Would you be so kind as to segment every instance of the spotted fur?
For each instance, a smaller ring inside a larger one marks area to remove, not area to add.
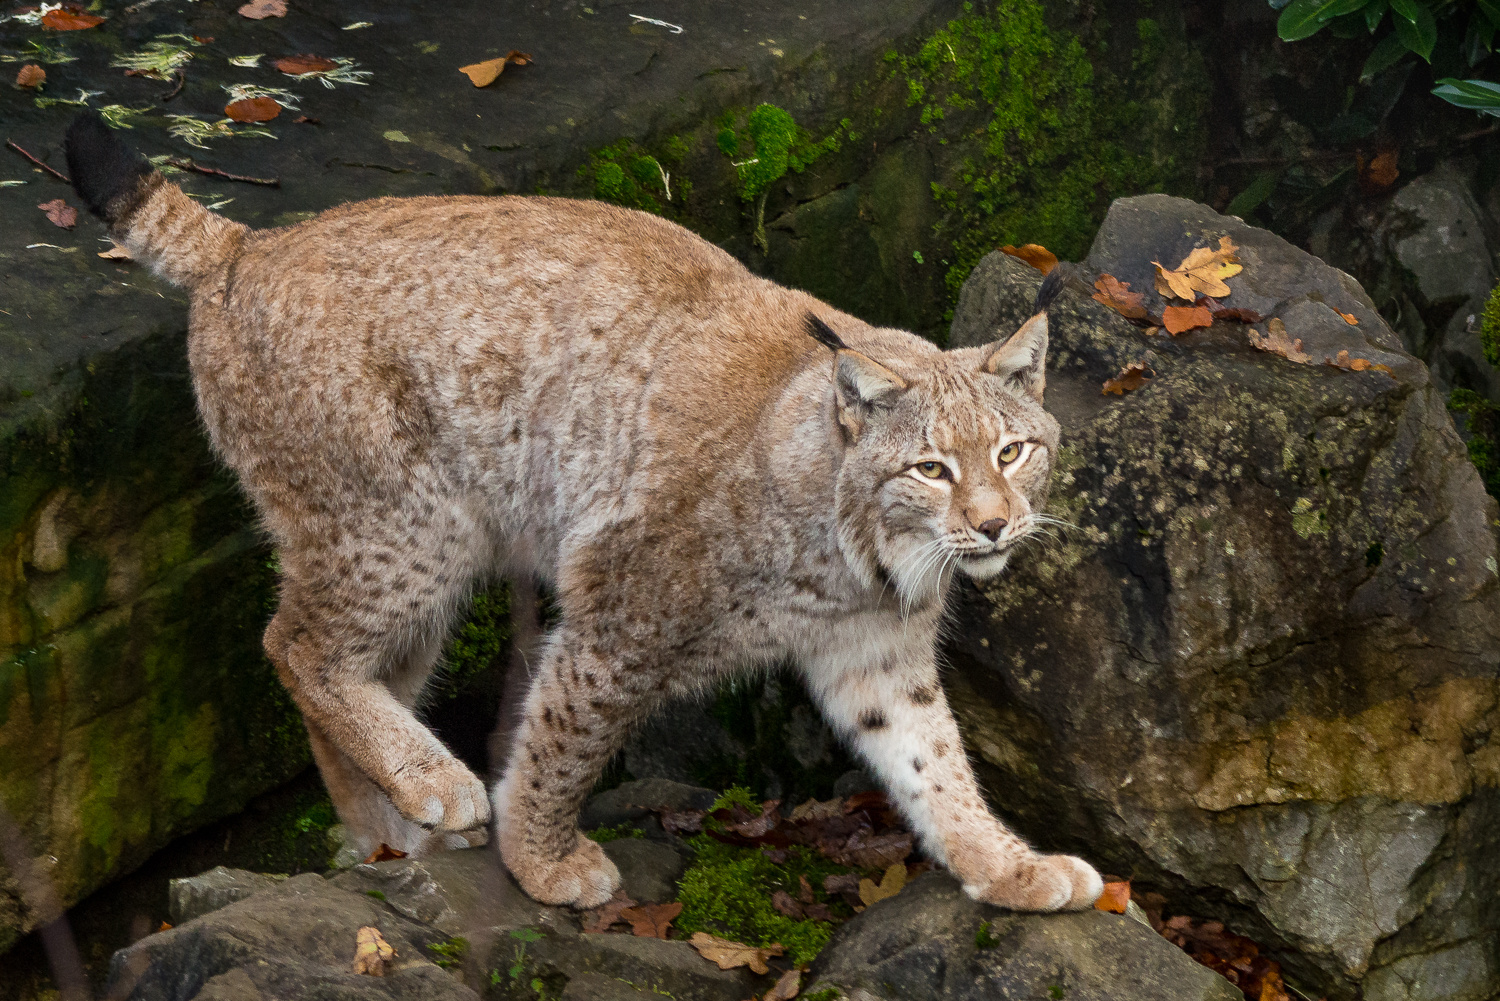
[[[501,857],[528,893],[546,903],[597,906],[620,885],[614,865],[575,826],[579,805],[631,726],[662,702],[732,675],[789,660],[798,665],[825,715],[880,777],[932,857],[950,866],[976,898],[1030,911],[1088,907],[1102,884],[1082,860],[1037,854],[993,817],[979,792],[938,679],[934,649],[953,573],[994,576],[1037,523],[1059,434],[1041,405],[1048,323],[1038,314],[1006,341],[947,353],[904,331],[872,327],[807,295],[755,277],[722,250],[659,218],[595,202],[523,197],[385,199],[341,206],[297,226],[256,232],[206,211],[155,173],[97,184],[114,231],[135,256],[191,291],[189,353],[200,409],[218,454],[236,471],[280,550],[283,592],[264,645],[304,715],[329,792],[359,845],[422,851],[479,840],[490,817]],[[539,578],[554,588],[561,617],[533,661],[529,691],[511,729],[509,765],[492,794],[412,713],[456,612],[477,580],[503,573]]]

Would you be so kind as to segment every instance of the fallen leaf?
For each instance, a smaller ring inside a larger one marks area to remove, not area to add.
[[[286,0],[253,0],[238,8],[238,13],[244,17],[257,20],[272,17],[285,17],[287,13],[287,5]]]
[[[1127,392],[1139,389],[1156,374],[1142,361],[1128,363],[1115,377],[1104,381],[1101,395],[1110,394],[1122,395]]]
[[[512,50],[504,56],[465,66],[459,68],[459,72],[469,77],[475,88],[482,88],[492,83],[504,71],[506,64],[527,65],[534,60],[530,54]]]
[[[1215,298],[1204,296],[1199,296],[1194,305],[1206,308],[1211,312],[1216,320],[1224,320],[1250,324],[1263,322],[1265,317],[1253,310],[1241,307],[1227,307],[1223,305]]]
[[[896,895],[900,892],[906,883],[907,871],[904,864],[898,863],[886,869],[881,882],[878,886],[870,879],[861,879],[859,886],[859,898],[867,906]]]
[[[320,119],[303,115],[293,119],[293,124],[300,124],[321,125]]]
[[[680,902],[660,904],[650,904],[625,909],[620,912],[620,916],[631,923],[634,936],[662,939],[668,938],[669,925],[681,912],[684,905]]]
[[[158,933],[172,929],[174,926],[170,923],[164,920],[162,921],[157,930]]]
[[[1348,371],[1379,371],[1389,375],[1393,375],[1392,371],[1388,366],[1359,357],[1350,357],[1348,350],[1341,350],[1335,358],[1325,358],[1325,364]]]
[[[826,893],[842,895],[851,894],[857,898],[860,881],[860,877],[855,873],[843,873],[827,876],[823,882],[823,887]]]
[[[1006,245],[1000,248],[1001,252],[1020,260],[1046,275],[1058,264],[1058,258],[1044,247],[1036,244],[1026,244],[1018,248],[1010,245]]]
[[[49,221],[58,228],[71,229],[76,225],[78,213],[77,209],[67,204],[63,198],[57,198],[37,205],[38,208],[44,211]]]
[[[804,904],[813,904],[816,900],[813,889],[805,874],[799,876],[799,901]]]
[[[1217,972],[1239,988],[1247,999],[1258,1001],[1289,1001],[1278,963],[1261,954],[1258,945],[1249,939],[1226,931],[1224,925],[1217,921],[1199,921],[1184,915],[1177,915],[1163,922],[1158,930],[1163,937],[1186,952],[1197,962]]]
[[[1183,306],[1167,305],[1163,311],[1163,325],[1170,334],[1175,335],[1194,329],[1208,327],[1213,323],[1214,315],[1208,308],[1201,306]]]
[[[224,110],[224,114],[233,121],[241,123],[253,123],[269,121],[277,117],[283,107],[273,98],[262,96],[242,99],[228,104]]]
[[[15,86],[22,88],[30,89],[38,87],[45,82],[47,75],[45,71],[41,66],[34,64],[25,64],[19,71],[15,80]]]
[[[127,261],[134,260],[127,248],[119,244],[114,244],[110,249],[97,254],[98,257],[106,260]]]
[[[1346,313],[1335,310],[1342,319],[1349,325],[1358,325],[1359,322],[1357,317],[1351,313]]]
[[[788,819],[797,823],[822,821],[842,816],[844,812],[844,801],[840,799],[834,799],[826,801],[820,801],[810,798],[806,802],[794,808],[789,815]]]
[[[701,832],[705,811],[700,810],[661,810],[660,819],[664,829],[670,833],[696,833]]]
[[[1094,903],[1094,908],[1098,910],[1125,915],[1130,899],[1130,881],[1106,882],[1101,895]]]
[[[912,853],[913,839],[910,833],[901,833],[881,835],[870,835],[865,827],[856,832],[833,860],[861,868],[885,868],[903,861]]]
[[[761,1001],[790,1001],[798,996],[801,985],[801,974],[800,970],[792,969],[781,975],[774,987],[762,997]]]
[[[339,65],[332,60],[311,54],[302,54],[280,58],[273,63],[274,68],[283,73],[292,76],[296,76],[308,73],[329,71],[335,69]]]
[[[364,860],[364,864],[372,864],[384,861],[400,859],[407,856],[406,852],[394,849],[383,842]]]
[[[1190,252],[1176,269],[1168,270],[1157,261],[1152,262],[1156,270],[1155,289],[1163,297],[1176,297],[1192,302],[1201,294],[1218,298],[1228,296],[1231,291],[1224,280],[1240,273],[1243,269],[1235,255],[1237,248],[1228,235],[1220,238],[1219,249],[1197,248]]]
[[[783,890],[778,889],[772,894],[771,903],[774,909],[779,913],[794,920],[802,920],[807,916],[802,903]]]
[[[1300,364],[1311,364],[1313,360],[1311,356],[1302,351],[1302,343],[1300,339],[1293,341],[1290,337],[1281,318],[1272,318],[1267,322],[1268,334],[1262,335],[1254,327],[1248,328],[1248,335],[1251,345],[1260,350],[1276,354]]]
[[[1387,190],[1395,184],[1400,174],[1397,164],[1398,160],[1398,150],[1393,148],[1379,153],[1367,162],[1361,154],[1356,154],[1356,169],[1361,188],[1368,193],[1373,194]]]
[[[636,907],[636,902],[627,895],[623,889],[617,889],[611,899],[599,907],[586,912],[582,927],[585,933],[603,933],[618,921],[623,920],[623,911]]]
[[[395,950],[382,936],[379,930],[373,926],[364,926],[358,930],[356,938],[356,953],[353,965],[353,973],[375,976],[385,976],[386,966],[395,956]]]
[[[40,22],[43,27],[57,31],[69,31],[90,29],[103,23],[105,18],[84,12],[83,8],[76,5],[70,5],[66,7],[49,11],[41,17]]]
[[[192,37],[198,44],[212,44],[215,40],[215,36],[202,36],[194,34]]]
[[[756,974],[765,975],[770,971],[765,960],[783,955],[785,950],[781,944],[776,943],[768,947],[755,947],[724,939],[702,932],[695,932],[688,941],[704,958],[716,963],[722,971],[747,966]]]
[[[1143,293],[1131,292],[1129,283],[1122,282],[1107,273],[1101,274],[1094,284],[1097,291],[1092,298],[1117,312],[1128,319],[1138,320],[1147,319],[1149,313],[1145,307]]]

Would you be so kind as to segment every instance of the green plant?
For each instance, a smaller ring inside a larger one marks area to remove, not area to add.
[[[604,843],[621,839],[644,838],[644,832],[639,828],[627,822],[612,826],[602,826],[586,833],[587,837],[597,843]]]
[[[738,175],[740,196],[744,201],[756,203],[755,241],[763,253],[770,253],[764,226],[764,211],[766,196],[771,185],[790,170],[799,173],[823,155],[840,147],[840,135],[848,127],[846,121],[821,140],[815,140],[807,130],[796,123],[791,114],[774,105],[763,103],[752,110],[739,130],[727,122],[717,134],[716,143],[721,152],[728,156]]]
[[[842,996],[842,992],[836,987],[828,987],[817,991],[801,995],[801,1001],[838,1001]]]
[[[681,136],[672,136],[655,152],[647,150],[631,139],[623,139],[590,153],[589,162],[579,169],[579,175],[592,182],[594,198],[660,215],[673,201],[683,202],[692,189],[686,178],[674,181],[671,173],[692,149],[691,140]]]
[[[977,948],[984,949],[992,948],[999,944],[999,939],[992,934],[992,921],[982,921],[975,934],[975,943]]]
[[[372,898],[383,902],[387,900],[386,895],[381,891],[377,889],[373,889],[365,891],[366,895]]]
[[[511,966],[507,972],[510,979],[519,983],[527,968],[527,960],[526,945],[543,939],[544,933],[529,926],[510,930],[510,936],[518,941]],[[491,971],[491,984],[500,984],[499,971]],[[534,980],[532,986],[536,989]]]
[[[1482,351],[1487,362],[1493,366],[1500,367],[1500,286],[1497,286],[1490,294],[1483,312],[1480,336]]]
[[[452,968],[460,964],[469,949],[469,943],[467,939],[460,936],[455,936],[445,941],[428,945],[428,950],[434,953],[438,958],[434,960],[435,964],[443,969]]]
[[[1458,388],[1451,392],[1448,399],[1448,407],[1464,418],[1462,430],[1467,438],[1467,454],[1478,470],[1488,493],[1500,499],[1500,405],[1490,401],[1469,389]]]
[[[1286,42],[1305,40],[1327,29],[1334,37],[1351,38],[1364,34],[1382,36],[1370,52],[1359,76],[1365,82],[1412,54],[1431,64],[1435,50],[1445,46],[1456,50],[1471,69],[1490,57],[1500,22],[1500,0],[1269,0],[1272,7],[1281,11],[1277,26],[1278,36]],[[1433,94],[1457,106],[1500,117],[1500,86],[1485,80],[1447,77],[1437,80]]]

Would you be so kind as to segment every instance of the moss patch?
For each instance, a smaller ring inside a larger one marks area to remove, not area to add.
[[[1469,457],[1478,470],[1488,493],[1500,499],[1500,406],[1467,389],[1460,388],[1452,391],[1447,404],[1462,420],[1460,430],[1466,440]]]
[[[681,203],[691,194],[692,184],[687,177],[673,178],[673,172],[693,148],[693,140],[683,136],[671,136],[651,150],[631,139],[623,139],[590,153],[588,161],[577,173],[592,187],[593,197],[631,208],[661,215],[673,201]]]
[[[1484,309],[1480,337],[1484,357],[1490,365],[1500,367],[1500,285],[1491,292]]]

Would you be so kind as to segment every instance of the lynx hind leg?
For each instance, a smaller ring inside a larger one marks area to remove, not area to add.
[[[495,835],[503,862],[527,893],[542,903],[589,908],[606,902],[620,885],[619,871],[598,845],[577,830],[578,809],[609,759],[623,741],[634,707],[649,707],[656,689],[644,672],[626,672],[603,660],[594,641],[572,634],[566,625],[547,642],[515,733],[506,773],[494,788]]]
[[[990,813],[975,780],[955,721],[940,684],[930,649],[871,668],[830,662],[808,667],[809,686],[830,722],[849,735],[856,751],[870,764],[929,852],[957,875],[972,898],[1020,911],[1088,910],[1102,891],[1103,880],[1091,866],[1074,856],[1039,854]]]

